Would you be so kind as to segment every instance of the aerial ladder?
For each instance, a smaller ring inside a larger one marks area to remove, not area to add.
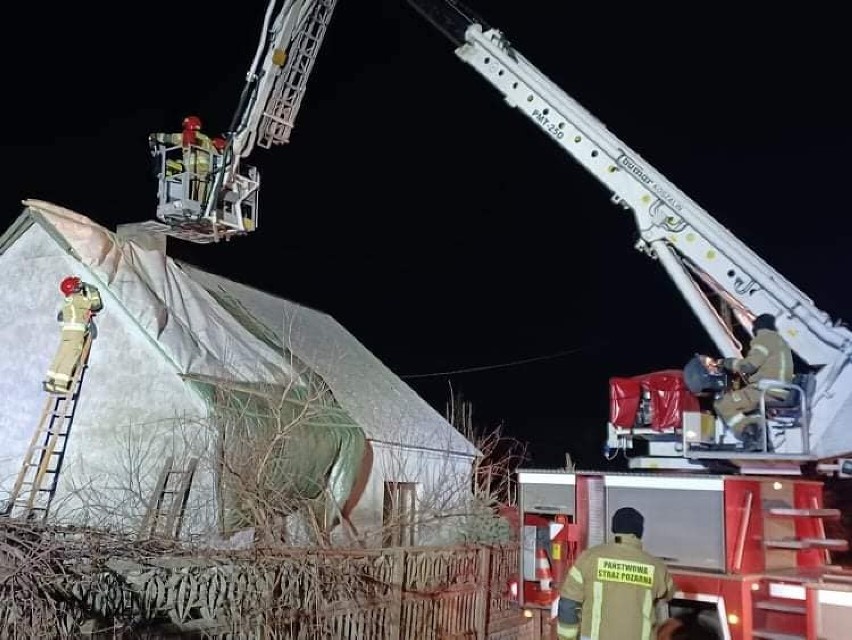
[[[192,131],[187,138],[175,133],[164,139],[153,134],[149,139],[158,185],[157,219],[142,224],[146,229],[199,244],[213,243],[248,234],[258,228],[260,175],[256,167],[244,163],[256,147],[267,148],[288,143],[337,0],[269,0],[263,22],[261,37],[247,75],[245,85],[228,131],[223,137],[211,140]],[[200,128],[201,122],[195,119],[195,129]]]
[[[713,631],[717,640],[846,640],[852,621],[852,571],[833,564],[832,552],[849,550],[849,540],[832,536],[826,522],[841,519],[840,509],[826,507],[819,472],[852,476],[852,332],[819,309],[810,298],[783,277],[550,80],[509,43],[504,34],[453,0],[408,0],[412,6],[455,43],[455,54],[494,86],[509,105],[522,113],[610,191],[613,202],[632,215],[640,232],[636,248],[660,262],[723,356],[738,357],[755,318],[764,313],[775,315],[778,328],[802,363],[787,396],[796,399],[789,406],[771,407],[765,397],[761,404],[762,424],[772,445],[757,452],[738,451],[724,443],[724,426],[715,418],[705,435],[702,411],[684,411],[681,424],[655,430],[609,424],[609,441],[626,452],[637,439],[649,445],[648,454],[630,458],[631,472],[520,468],[517,473],[522,543],[517,580],[511,589],[529,616],[540,622],[542,637],[551,637],[559,585],[580,552],[612,538],[609,526],[614,511],[627,505],[636,508],[645,515],[644,548],[667,562],[678,590],[666,614]],[[544,581],[537,576],[543,550],[552,578]],[[726,309],[739,325],[726,322]]]
[[[814,461],[827,471],[852,470],[852,462],[844,458],[852,453],[852,332],[816,306],[808,296],[781,275],[570,96],[565,93],[515,49],[500,30],[490,27],[469,9],[451,0],[408,0],[411,5],[454,42],[456,55],[496,88],[509,106],[518,110],[601,183],[612,195],[612,201],[634,217],[640,235],[635,247],[660,263],[724,357],[741,357],[743,344],[722,311],[729,310],[746,336],[758,314],[774,314],[778,329],[805,366],[788,390],[788,407],[773,407],[768,399],[763,422],[767,437],[762,451],[744,452],[725,442],[726,430],[721,421],[696,412],[684,413],[684,424],[663,428],[609,427],[609,449],[627,451],[637,439],[646,441],[650,454],[631,461],[636,467],[646,464],[659,468],[661,458],[670,458],[672,466],[707,465],[717,460],[759,468],[758,458],[774,468],[799,467]]]

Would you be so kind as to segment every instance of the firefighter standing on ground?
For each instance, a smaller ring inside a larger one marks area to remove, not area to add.
[[[746,358],[725,358],[722,362],[723,368],[743,376],[747,384],[741,389],[727,391],[714,405],[716,413],[733,432],[738,439],[751,446],[758,445],[759,435],[755,432],[762,416],[752,414],[760,405],[760,392],[758,388],[758,382],[765,379],[778,380],[788,384],[793,380],[794,368],[791,349],[777,330],[774,317],[770,314],[762,314],[756,318],[753,324],[753,337]],[[770,391],[767,395],[777,395]]]
[[[659,602],[668,602],[674,595],[674,585],[664,562],[643,551],[641,539],[644,531],[644,518],[637,510],[627,507],[616,511],[612,519],[612,531],[615,535],[614,542],[596,546],[586,550],[578,557],[563,583],[558,604],[557,635],[560,640],[650,640],[656,636],[658,624],[656,607]]]
[[[82,354],[84,343],[91,330],[93,316],[103,308],[99,291],[94,286],[83,283],[77,276],[70,276],[62,280],[59,288],[66,298],[57,318],[61,323],[61,343],[43,383],[43,390],[54,393],[65,393],[69,391]]]

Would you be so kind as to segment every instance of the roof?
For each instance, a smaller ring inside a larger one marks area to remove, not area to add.
[[[27,199],[24,211],[0,239],[0,254],[34,224],[39,225],[89,272],[78,274],[101,290],[107,309],[121,308],[137,327],[175,367],[177,373],[190,378],[200,376],[240,382],[286,384],[298,378],[302,363],[324,379],[338,403],[364,430],[370,440],[472,455],[477,454],[476,448],[338,322],[329,315],[202,270],[119,236],[84,216],[47,202]]]

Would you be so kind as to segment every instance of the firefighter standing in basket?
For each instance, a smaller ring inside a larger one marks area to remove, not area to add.
[[[196,116],[187,116],[182,122],[182,131],[178,133],[155,133],[149,135],[149,145],[153,148],[157,143],[165,145],[182,147],[182,160],[166,159],[166,176],[170,177],[187,171],[189,175],[189,190],[188,197],[203,205],[206,199],[215,156],[219,156],[226,143],[221,137],[211,138],[201,132],[202,124],[200,119]]]

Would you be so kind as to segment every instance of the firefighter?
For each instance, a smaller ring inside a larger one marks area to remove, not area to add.
[[[206,199],[209,179],[215,156],[220,154],[225,145],[225,141],[221,138],[210,138],[201,132],[202,124],[200,119],[196,116],[187,116],[182,122],[182,131],[178,133],[157,133],[149,135],[149,144],[153,147],[155,143],[173,146],[180,146],[182,150],[181,160],[166,158],[166,177],[172,177],[185,171],[189,172],[189,198],[203,204]]]
[[[60,290],[65,297],[64,303],[57,317],[61,324],[61,341],[60,346],[49,368],[43,387],[46,392],[64,394],[71,390],[71,386],[76,370],[79,365],[85,340],[92,328],[92,317],[103,308],[99,291],[94,286],[84,283],[76,276],[70,276],[63,279],[60,285]]]
[[[579,556],[569,572],[561,588],[557,619],[557,633],[559,640],[651,640],[657,635],[657,604],[668,602],[674,596],[675,586],[664,563],[643,550],[641,541],[644,530],[644,518],[636,509],[625,507],[617,510],[611,520],[614,542],[599,545],[586,550]]]
[[[770,314],[762,314],[755,319],[753,325],[753,335],[746,358],[726,358],[721,362],[724,368],[743,377],[746,384],[743,388],[729,390],[713,404],[716,413],[732,431],[737,439],[748,449],[761,448],[759,426],[763,416],[754,413],[760,405],[759,381],[766,379],[778,380],[788,384],[793,380],[794,368],[791,349],[777,330],[774,316]],[[771,391],[767,394],[782,399],[785,395],[783,391]]]

